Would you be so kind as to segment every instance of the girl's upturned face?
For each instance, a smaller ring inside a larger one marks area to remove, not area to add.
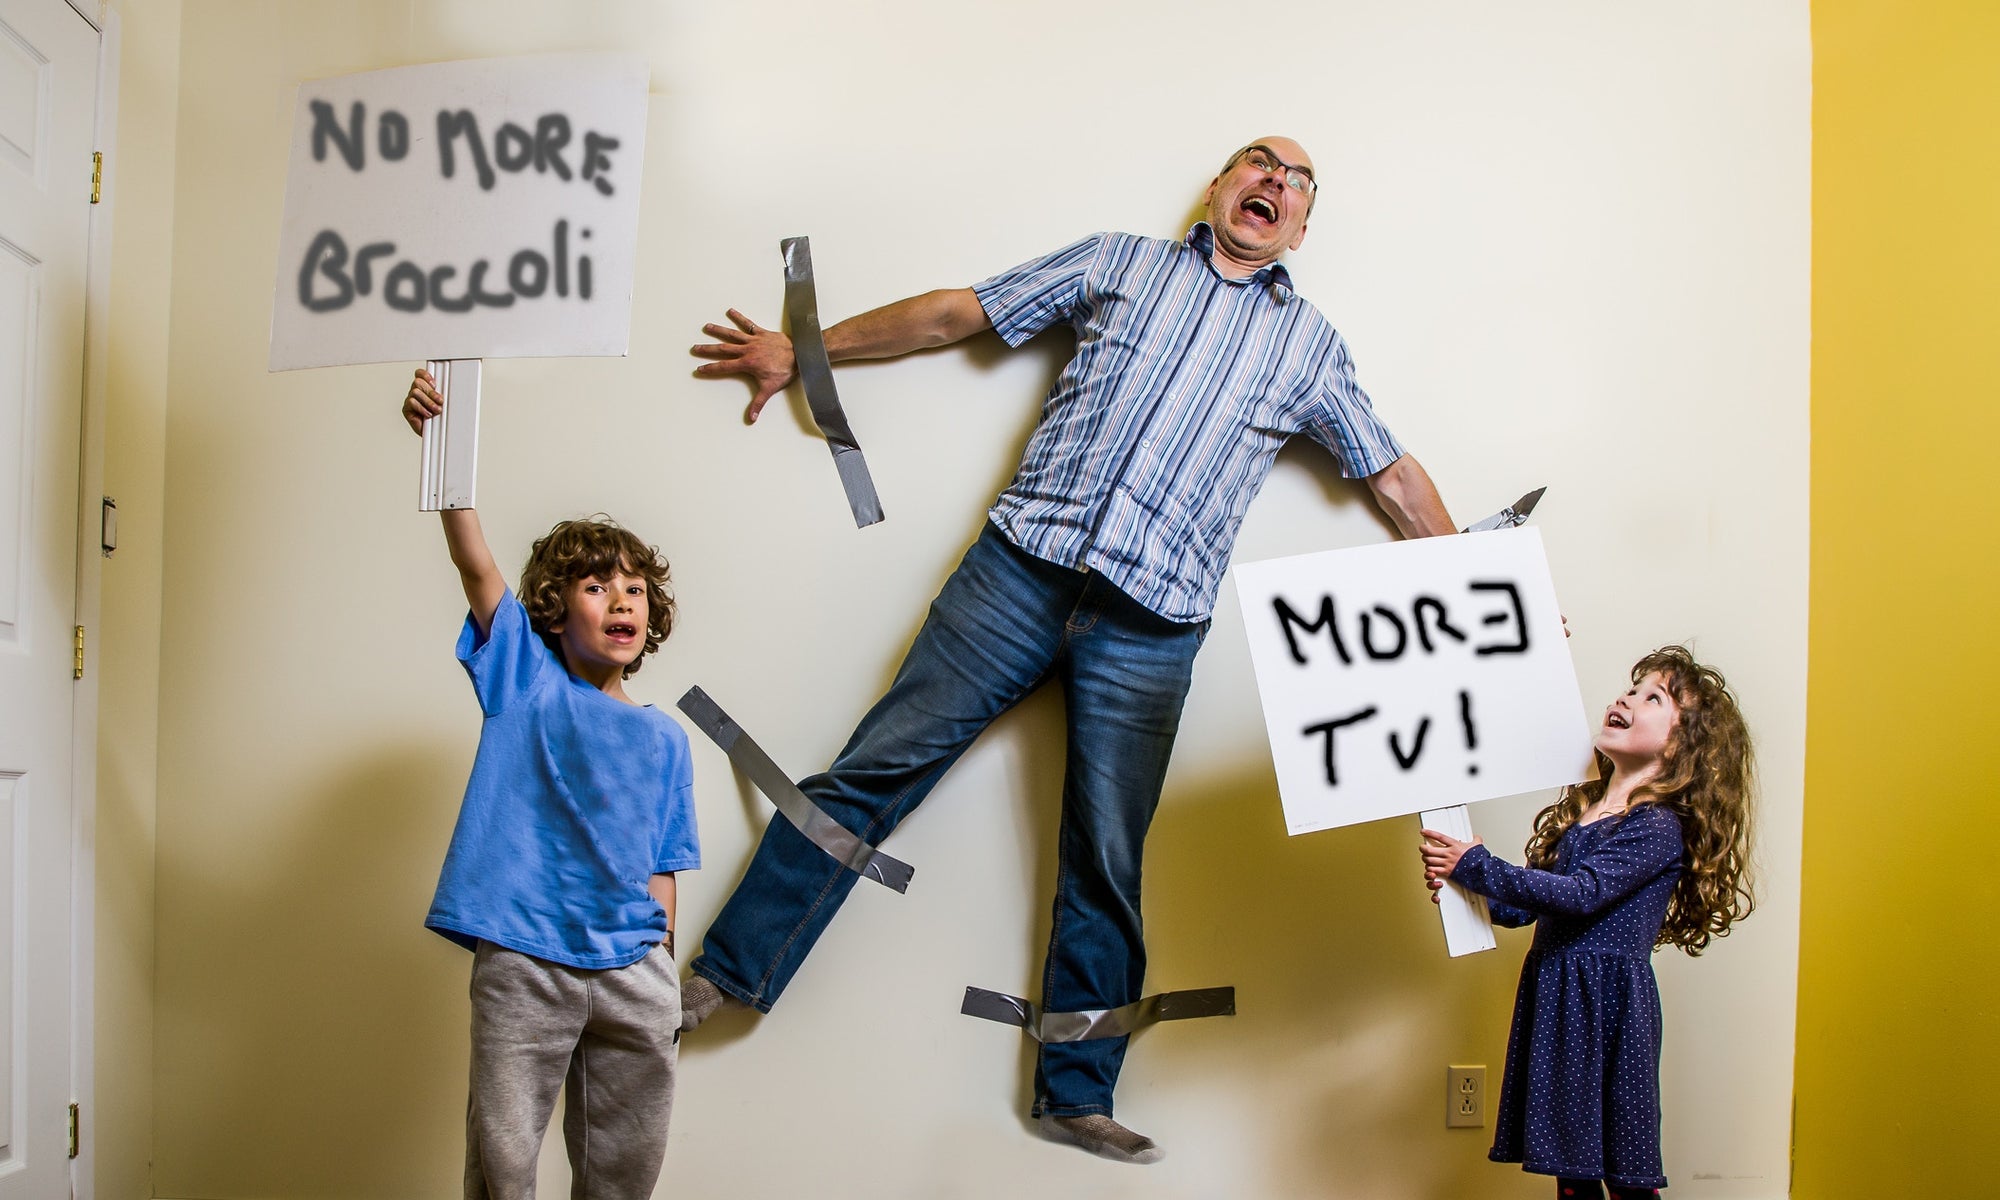
[[[1623,770],[1634,770],[1661,762],[1671,734],[1679,718],[1679,710],[1660,673],[1654,672],[1647,675],[1608,706],[1594,741],[1595,746]]]

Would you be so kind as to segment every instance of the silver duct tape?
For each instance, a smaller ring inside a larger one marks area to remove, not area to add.
[[[1159,993],[1118,1008],[1064,1013],[1039,1013],[1036,1006],[1024,998],[968,986],[960,1013],[1018,1027],[1042,1043],[1064,1043],[1128,1035],[1146,1025],[1164,1021],[1235,1015],[1234,988],[1226,986]]]
[[[839,403],[817,313],[816,300],[808,237],[783,238],[781,248],[785,263],[785,312],[790,325],[797,370],[814,420],[830,446],[838,474],[858,528],[881,522],[885,517],[861,451]]]
[[[751,780],[798,831],[845,867],[899,893],[905,893],[914,873],[913,867],[875,849],[813,804],[764,750],[699,687],[693,687],[678,702],[679,709],[730,758],[731,762]]]

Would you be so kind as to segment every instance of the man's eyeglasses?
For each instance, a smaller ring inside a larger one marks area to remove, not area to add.
[[[1265,174],[1282,173],[1285,184],[1296,192],[1310,197],[1316,192],[1317,184],[1309,168],[1286,163],[1267,147],[1257,143],[1242,151],[1239,157],[1257,171]]]

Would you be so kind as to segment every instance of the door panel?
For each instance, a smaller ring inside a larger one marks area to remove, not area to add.
[[[0,0],[0,1200],[36,1200],[69,1194],[66,1113],[72,1087],[71,958],[73,676],[84,303],[98,35],[64,0]]]

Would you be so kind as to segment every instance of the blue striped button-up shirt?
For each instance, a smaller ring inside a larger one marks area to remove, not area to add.
[[[991,520],[1020,548],[1046,561],[1095,571],[1158,615],[1178,622],[1205,619],[1212,610],[1243,515],[1286,439],[1302,431],[1332,451],[1349,478],[1375,474],[1404,453],[1357,383],[1345,342],[1317,310],[1293,292],[1286,268],[1275,263],[1242,280],[1225,278],[1210,263],[1213,230],[1198,222],[1182,243],[1117,233],[1097,234],[975,285],[977,297],[1000,337],[1016,347],[1059,321],[1075,328],[1078,348],[1049,394],[1018,473],[990,511]]]

